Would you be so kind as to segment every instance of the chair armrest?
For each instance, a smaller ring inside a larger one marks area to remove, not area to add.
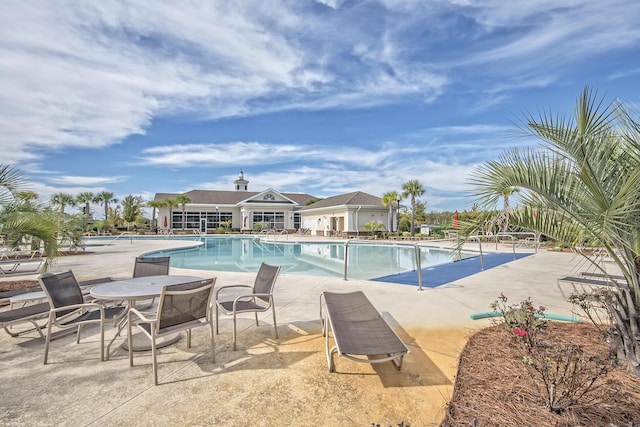
[[[86,302],[88,303],[70,305],[57,308],[53,308],[50,310],[52,313],[56,313],[62,311],[67,311],[80,309],[84,308],[95,307],[101,310],[105,309],[104,308],[101,304],[90,302]]]
[[[225,285],[218,288],[215,293],[215,298],[216,302],[218,299],[218,295],[221,291],[232,288],[244,288],[253,289],[253,286],[247,285]]]
[[[271,299],[272,300],[272,294],[254,293],[252,294],[247,294],[238,296],[234,299],[233,304],[233,311],[236,311],[236,304],[240,301],[244,299],[254,299],[258,297],[262,297]]]
[[[142,322],[143,323],[153,323],[157,321],[157,313],[153,312],[153,313],[144,313],[140,311],[135,308],[130,308],[129,311],[128,315],[128,319],[131,320],[132,315],[134,315],[139,318]],[[148,314],[152,314],[154,316],[152,317],[147,317]]]

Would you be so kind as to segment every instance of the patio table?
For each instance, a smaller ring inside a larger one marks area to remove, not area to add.
[[[164,286],[175,285],[201,281],[205,279],[197,276],[177,275],[160,275],[156,276],[139,277],[125,280],[118,280],[98,285],[92,288],[90,292],[91,297],[100,300],[115,301],[122,300],[127,301],[127,313],[130,308],[135,307],[136,301],[149,299],[160,296]],[[151,349],[151,344],[147,337],[141,334],[134,334],[132,351],[145,351]],[[167,346],[176,342],[180,337],[180,333],[157,340],[156,348]],[[126,317],[119,326],[118,332],[108,347],[110,346],[120,333],[126,324]],[[126,339],[122,345],[123,349],[128,349],[128,344]]]

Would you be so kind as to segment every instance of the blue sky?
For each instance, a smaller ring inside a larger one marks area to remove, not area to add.
[[[183,192],[195,189],[231,190],[241,168],[252,192],[272,188],[285,192],[306,192],[319,198],[359,190],[380,196],[411,179],[418,179],[427,191],[421,199],[429,210],[469,210],[473,201],[468,194],[468,172],[508,148],[536,145],[536,141],[521,136],[515,125],[527,110],[571,111],[579,92],[588,85],[604,97],[637,104],[640,73],[640,2],[633,0],[506,1],[501,0],[257,1],[6,1],[0,3],[0,163],[15,165],[26,173],[33,190],[46,200],[55,192],[112,191],[119,200],[130,193],[151,200],[156,192]]]

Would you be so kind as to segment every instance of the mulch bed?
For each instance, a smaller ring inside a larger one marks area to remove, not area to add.
[[[32,288],[36,288],[40,287],[38,280],[16,280],[14,281],[0,281],[0,292],[5,291],[25,289]]]
[[[593,388],[577,404],[558,414],[546,410],[544,401],[536,388],[529,372],[522,360],[523,350],[509,343],[512,338],[503,326],[497,325],[482,330],[471,337],[461,354],[452,399],[449,404],[442,426],[450,427],[463,426],[586,426],[631,427],[640,426],[640,380],[617,366],[598,379]],[[546,334],[548,342],[570,342],[581,346],[590,353],[607,359],[609,347],[593,325],[584,323],[576,324],[549,322]]]

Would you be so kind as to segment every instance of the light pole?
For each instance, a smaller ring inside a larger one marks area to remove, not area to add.
[[[399,235],[399,230],[400,212],[400,203],[401,199],[399,197],[397,200],[397,222],[396,231]]]

